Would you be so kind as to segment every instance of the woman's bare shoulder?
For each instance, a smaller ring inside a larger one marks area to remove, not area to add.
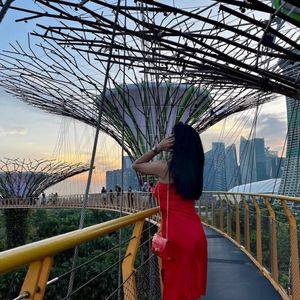
[[[164,183],[169,183],[169,166],[167,161],[165,160],[161,160],[160,163],[160,171],[159,180]]]

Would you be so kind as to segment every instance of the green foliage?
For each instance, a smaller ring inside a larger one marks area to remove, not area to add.
[[[99,256],[95,260],[79,269],[75,273],[74,289],[76,289],[111,266],[116,263],[110,270],[99,276],[93,281],[81,290],[74,294],[71,300],[91,299],[102,299],[109,296],[117,287],[118,279],[118,267],[119,248],[112,249],[107,254],[100,256],[106,251],[118,245],[119,241],[119,233],[115,232],[111,234],[79,246],[78,258],[76,262],[78,266],[94,257]],[[80,214],[80,210],[76,209],[39,209],[31,211],[29,223],[29,234],[27,238],[27,242],[37,241],[78,229]],[[26,271],[25,268],[14,272],[0,276],[0,300],[11,299],[17,296],[23,281]],[[72,267],[72,261],[74,250],[72,249],[59,254],[54,257],[54,263],[50,273],[49,279],[55,278],[69,271]],[[58,281],[48,286],[46,292],[45,299],[51,300],[56,299],[62,299],[66,296],[69,278],[69,273]],[[118,213],[100,211],[96,210],[86,210],[85,226],[88,226],[107,221],[119,217]],[[131,235],[133,226],[127,228],[122,230],[122,241],[129,239]],[[124,255],[128,244],[124,243],[121,248],[121,255]],[[4,223],[2,210],[0,216],[1,229]],[[2,250],[6,248],[2,239],[0,245]],[[3,228],[0,232],[0,238],[4,235]]]
[[[28,226],[28,220],[29,210],[27,209],[4,209],[4,218],[6,230],[6,241],[7,247],[8,249],[16,247],[22,245],[26,243],[26,239]]]

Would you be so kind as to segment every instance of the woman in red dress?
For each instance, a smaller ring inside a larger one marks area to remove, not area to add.
[[[200,219],[195,210],[194,201],[199,198],[202,192],[203,182],[203,176],[204,156],[202,144],[198,133],[190,126],[182,123],[178,123],[173,130],[174,135],[161,141],[158,145],[138,159],[133,166],[135,170],[143,174],[154,175],[158,177],[158,182],[154,189],[154,196],[159,198],[162,215],[162,236],[168,240],[162,260],[163,300],[189,300],[200,299],[206,292],[207,264],[207,240]],[[172,151],[170,161],[163,160],[150,162],[160,151]]]

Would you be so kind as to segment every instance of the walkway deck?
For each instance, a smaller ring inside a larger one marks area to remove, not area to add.
[[[266,278],[262,275],[258,269],[245,254],[241,251],[230,241],[212,229],[205,226],[205,230],[207,235],[209,252],[208,256],[208,285],[206,297],[200,299],[202,300],[278,300],[282,299],[281,297]]]

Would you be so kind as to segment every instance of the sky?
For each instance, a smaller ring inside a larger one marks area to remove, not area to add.
[[[8,94],[0,86],[0,159],[8,158],[35,159],[43,158],[65,160],[71,162],[89,162],[94,136],[94,129],[88,126],[70,119],[59,116],[49,114],[26,104]],[[266,146],[281,153],[286,135],[286,110],[284,97],[278,97],[274,102],[263,105],[258,116],[256,127],[256,137],[264,137]],[[251,130],[255,111],[236,114],[217,124],[201,135],[205,151],[210,150],[212,141],[224,141],[226,145],[234,143],[238,144],[241,135],[248,137]],[[110,137],[102,133],[99,138],[95,174],[91,188],[91,192],[98,192],[105,183],[105,171],[121,167],[122,150]],[[17,40],[22,44],[27,42],[27,35],[35,26],[35,22],[21,23],[13,22],[20,14],[10,10],[0,25],[0,50],[9,49],[9,43],[13,43]],[[86,182],[86,175],[79,175],[49,190],[48,193],[55,192],[62,194],[70,194],[83,193]]]

